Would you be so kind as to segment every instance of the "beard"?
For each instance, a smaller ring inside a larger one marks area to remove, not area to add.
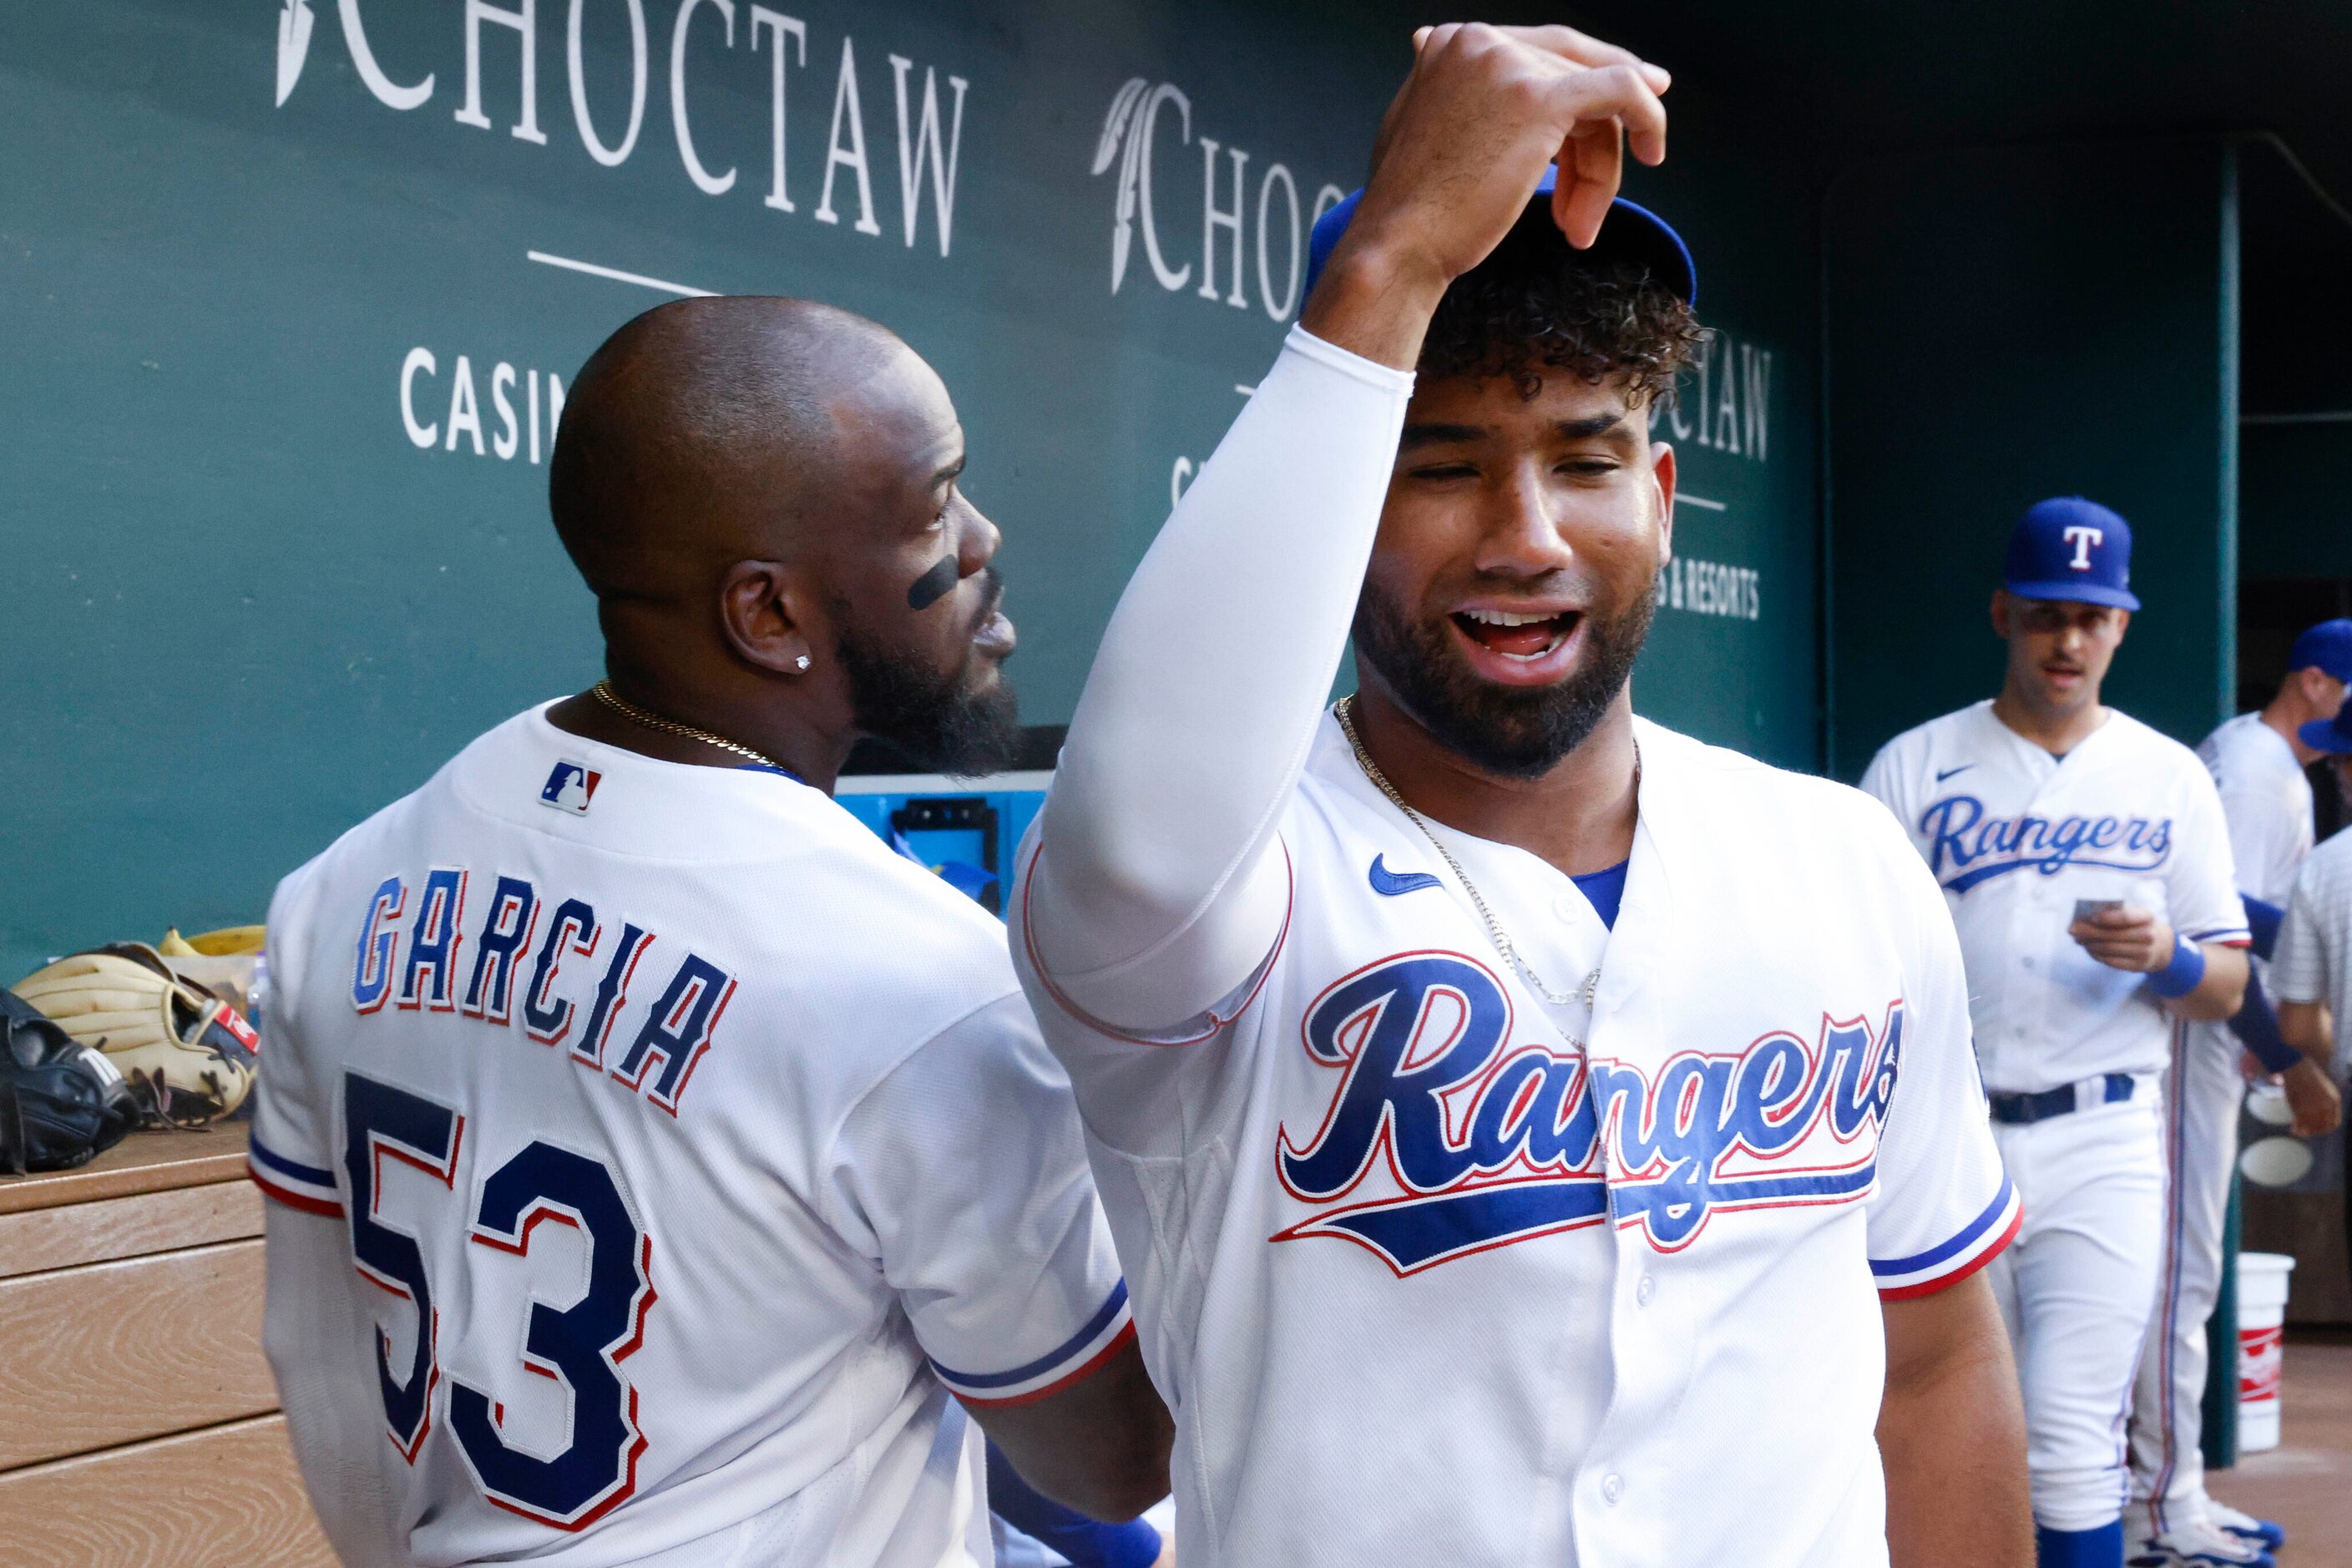
[[[1475,677],[1454,652],[1450,627],[1415,619],[1368,579],[1360,598],[1352,631],[1358,656],[1385,682],[1402,707],[1440,742],[1485,773],[1513,778],[1538,778],[1585,741],[1624,688],[1655,616],[1655,593],[1646,589],[1610,617],[1586,613],[1586,652],[1567,679],[1545,688],[1517,688],[1496,685]]]
[[[1023,735],[1014,689],[1000,673],[995,680],[980,683],[991,662],[973,651],[953,671],[936,672],[908,652],[886,647],[853,629],[844,632],[837,653],[850,684],[855,721],[859,731],[888,743],[920,769],[958,777],[975,777],[1005,770],[1019,754]],[[990,593],[973,627],[992,615],[1003,594],[991,569]]]

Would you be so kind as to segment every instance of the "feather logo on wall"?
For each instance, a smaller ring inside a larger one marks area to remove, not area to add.
[[[1139,76],[1124,82],[1114,96],[1097,142],[1090,172],[1097,176],[1108,172],[1115,160],[1119,162],[1112,245],[1111,291],[1116,294],[1122,281],[1130,254],[1139,210],[1149,191],[1153,124],[1162,103],[1173,103],[1179,111],[1183,141],[1190,142],[1190,101],[1180,89],[1165,82],[1155,87]],[[1144,213],[1143,220],[1148,226],[1150,215]]]
[[[316,19],[307,0],[285,0],[278,18],[278,34],[276,105],[282,106],[287,101],[302,73]]]

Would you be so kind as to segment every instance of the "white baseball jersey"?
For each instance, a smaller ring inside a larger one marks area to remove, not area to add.
[[[2189,940],[2243,945],[2249,939],[2219,797],[2210,773],[2189,749],[2117,710],[2063,760],[2010,730],[1983,700],[1898,735],[1878,752],[1861,784],[1892,809],[1946,893],[1965,957],[1978,1051],[1987,1085],[2001,1092],[2037,1092],[2112,1072],[2156,1074],[2168,1062],[2170,1020],[2143,975],[2102,965],[2067,934],[2077,900],[2116,900],[2154,911]]]
[[[2227,720],[2196,748],[2215,782],[2224,811],[2240,890],[2283,909],[2292,891],[2297,871],[2315,843],[2314,800],[2308,779],[2285,738],[2263,721],[2257,711]]]
[[[1034,876],[1016,889],[1015,950],[1048,1038],[1071,1071],[1155,1377],[1179,1415],[1175,1478],[1187,1568],[1309,1563],[1862,1568],[1886,1563],[1881,1467],[1872,1439],[1884,1379],[1881,1301],[1946,1286],[1980,1266],[2014,1231],[2019,1207],[1992,1150],[1969,1047],[1960,958],[1941,901],[1882,812],[1845,788],[1779,772],[1643,723],[1640,828],[1612,933],[1567,876],[1526,851],[1437,828],[1538,974],[1564,993],[1598,970],[1588,1002],[1549,1005],[1499,958],[1472,902],[1421,832],[1372,785],[1328,717],[1278,816],[1277,943],[1249,984],[1198,1026],[1146,1038],[1092,1022],[1064,1004],[1024,944]]]
[[[2202,1411],[2208,1369],[2206,1325],[2218,1297],[2223,1264],[2226,1219],[2238,1149],[2238,1121],[2246,1084],[2239,1067],[2242,1047],[2225,1023],[2182,1022],[2167,1077],[2162,1136],[2167,1181],[2158,1307],[2138,1375],[2130,1424],[2134,1491],[2152,1533],[2191,1528],[2207,1510],[2201,1452]],[[2313,805],[2310,785],[2285,739],[2252,712],[2223,721],[2197,749],[2218,786],[2241,892],[2275,905],[2285,905],[2302,861],[2313,844]]]
[[[1932,1289],[1969,1272],[2006,1242],[2019,1213],[1988,1138],[1951,921],[1893,825],[1860,797],[1642,724],[1639,822],[1612,931],[1572,879],[1525,850],[1435,827],[1546,986],[1533,989],[1499,955],[1465,889],[1422,832],[1366,778],[1325,706],[1388,491],[1412,379],[1297,330],[1139,566],[1107,630],[1014,891],[1015,958],[1077,1094],[1105,1205],[1130,1269],[1145,1358],[1175,1415],[1179,1541],[1187,1568],[1276,1565],[1875,1568],[1886,1563],[1882,1474],[1873,1437],[1884,1381],[1882,1296]]]
[[[929,1567],[989,1560],[977,1436],[954,1403],[1033,1398],[1098,1363],[1129,1331],[1125,1289],[1090,1181],[1066,1079],[1036,1036],[994,919],[886,847],[824,795],[772,770],[675,765],[560,731],[537,710],[506,722],[281,884],[268,918],[272,1002],[252,1150],[253,1178],[279,1203],[337,1221],[273,1223],[268,1337],[306,1479],[350,1561],[867,1564]]]
[[[2332,1013],[2336,1039],[2334,1065],[2339,1079],[2352,1073],[2352,830],[2336,834],[2307,856],[2293,891],[2268,974],[2279,1001],[2327,1004]]]

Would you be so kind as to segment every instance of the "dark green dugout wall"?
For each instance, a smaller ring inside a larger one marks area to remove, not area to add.
[[[1209,453],[1295,315],[1299,245],[1320,200],[1359,183],[1370,132],[1406,61],[1411,6],[1148,0],[755,4],[751,0],[108,0],[105,5],[0,6],[0,421],[8,451],[0,531],[10,590],[0,621],[0,981],[76,945],[259,917],[273,881],[507,714],[599,674],[591,608],[545,523],[544,463],[561,390],[598,340],[674,288],[811,294],[892,324],[942,371],[968,426],[972,496],[1004,525],[1019,681],[1033,722],[1066,721],[1112,600],[1192,466]],[[1663,416],[1684,454],[1680,548],[1636,700],[1663,720],[1799,766],[1817,760],[1816,250],[1811,177],[1752,129],[1769,111],[1737,71],[1683,78],[1673,165],[1633,186],[1679,223],[1697,251],[1717,356]]]
[[[1945,151],[1856,164],[1832,184],[1827,204],[1825,280],[1831,591],[1830,771],[1853,778],[1892,734],[1998,689],[2003,656],[1987,618],[2009,529],[2024,508],[2046,495],[2081,492],[2116,507],[2134,526],[2133,586],[2143,603],[2105,689],[2109,701],[2187,742],[2200,738],[2232,705],[2238,443],[2236,153],[2217,138]]]

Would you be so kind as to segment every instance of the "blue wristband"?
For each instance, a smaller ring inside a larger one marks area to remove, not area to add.
[[[2159,995],[2168,999],[2179,999],[2194,991],[2201,982],[2207,967],[2207,960],[2200,947],[2176,932],[2175,949],[2171,959],[2164,968],[2150,974],[2147,984]]]

